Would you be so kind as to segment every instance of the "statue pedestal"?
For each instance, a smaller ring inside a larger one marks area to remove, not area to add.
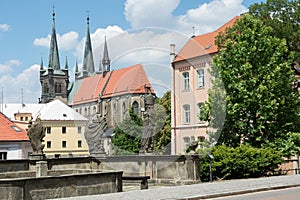
[[[30,160],[42,160],[46,158],[45,154],[30,154],[29,157]]]
[[[91,153],[91,156],[96,157],[94,158],[101,157],[106,157],[106,153],[104,152],[99,152],[97,153]]]

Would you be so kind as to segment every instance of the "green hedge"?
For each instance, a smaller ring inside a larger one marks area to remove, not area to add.
[[[248,145],[242,145],[236,148],[228,147],[224,145],[216,146],[212,148],[210,153],[214,156],[212,163],[212,172],[214,179],[232,179],[251,178],[255,178],[265,176],[274,175],[279,173],[278,167],[283,161],[282,154],[279,152],[271,148],[255,148]],[[210,173],[209,167],[210,163],[210,158],[205,154],[206,156],[200,160],[200,166],[201,180],[205,182],[205,181],[209,181]]]

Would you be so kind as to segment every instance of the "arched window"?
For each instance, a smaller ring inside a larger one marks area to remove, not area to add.
[[[182,84],[183,82],[183,88],[181,89],[185,90],[189,90],[189,73],[187,72],[183,72],[182,74],[183,80]]]
[[[48,93],[48,84],[46,83],[44,83],[43,87],[44,93]]]
[[[188,124],[190,123],[190,105],[186,105],[188,104],[184,105],[183,106],[183,123]]]
[[[125,102],[123,102],[122,106],[122,110],[124,114],[126,111],[126,106]]]
[[[134,101],[132,105],[133,106],[133,110],[138,116],[139,112],[139,106],[138,102]]]

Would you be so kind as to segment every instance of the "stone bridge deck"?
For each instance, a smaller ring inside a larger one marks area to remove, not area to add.
[[[284,188],[300,186],[300,175],[288,175],[284,176],[277,176],[264,178],[221,181],[209,183],[204,183],[191,185],[175,186],[157,188],[157,186],[152,187],[149,185],[149,190],[133,190],[125,192],[105,194],[99,195],[87,196],[83,196],[68,198],[64,198],[62,199],[76,200],[80,200],[99,199],[103,200],[120,199],[124,200],[139,199],[156,199],[196,199],[203,198],[201,199],[209,198],[225,196],[236,194],[241,194],[274,189],[280,189]]]

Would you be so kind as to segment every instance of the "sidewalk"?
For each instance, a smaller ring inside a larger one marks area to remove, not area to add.
[[[147,190],[137,190],[125,192],[105,194],[99,195],[83,196],[66,198],[61,199],[76,200],[80,200],[99,199],[103,200],[120,199],[124,200],[141,199],[149,200],[166,199],[196,199],[203,198],[201,199],[209,198],[232,195],[235,194],[241,194],[259,191],[262,191],[274,189],[280,189],[284,188],[300,186],[300,175],[287,175],[285,176],[277,176],[264,178],[250,179],[233,180],[223,181],[208,183],[204,183],[192,185],[175,186],[169,187],[164,187],[155,189],[151,189],[151,187]]]

